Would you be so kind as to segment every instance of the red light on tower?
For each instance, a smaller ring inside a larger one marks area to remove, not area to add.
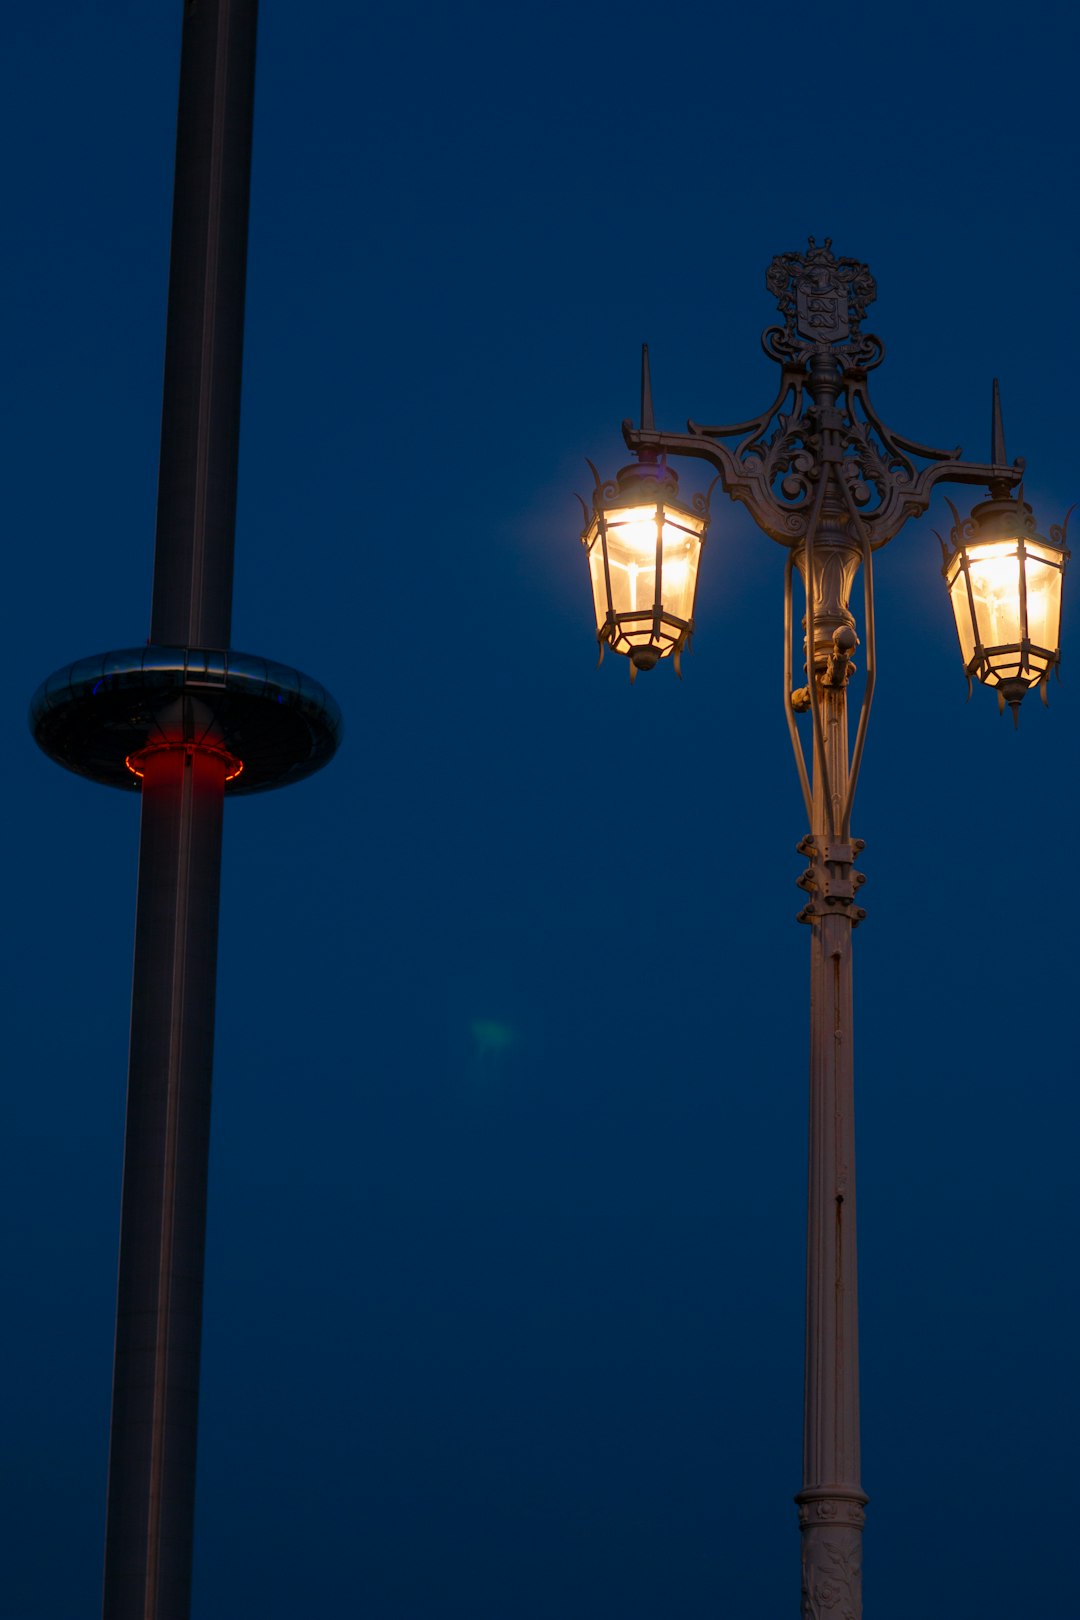
[[[223,747],[212,742],[203,741],[199,743],[165,739],[148,745],[125,757],[125,764],[132,775],[141,781],[149,775],[151,766],[162,756],[183,754],[191,758],[193,765],[195,756],[219,760],[224,767],[223,782],[227,783],[238,777],[243,771],[243,762]]]

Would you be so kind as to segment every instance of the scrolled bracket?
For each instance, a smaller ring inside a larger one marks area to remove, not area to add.
[[[785,323],[768,328],[761,339],[766,353],[781,366],[780,386],[768,409],[750,420],[709,426],[690,420],[685,433],[664,433],[623,423],[625,442],[633,452],[703,459],[713,467],[728,496],[746,506],[757,525],[776,542],[791,547],[803,544],[822,478],[828,470],[843,484],[873,550],[888,542],[909,519],[926,512],[938,483],[994,484],[1007,492],[1022,480],[1023,461],[1007,465],[963,462],[959,448],[948,450],[925,445],[886,426],[870,400],[867,375],[885,355],[879,338],[861,331],[861,320],[877,289],[868,267],[853,259],[834,257],[829,240],[820,248],[811,237],[807,250],[775,257],[765,278]]]

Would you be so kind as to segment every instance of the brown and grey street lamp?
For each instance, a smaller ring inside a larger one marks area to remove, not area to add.
[[[781,371],[776,397],[763,414],[732,426],[689,423],[686,434],[657,432],[653,420],[646,350],[643,369],[641,426],[623,422],[624,439],[639,461],[596,488],[582,539],[588,556],[599,642],[629,656],[631,676],[680,651],[692,632],[698,565],[708,523],[707,502],[682,503],[669,457],[690,456],[709,462],[727,494],[746,505],[760,530],[785,547],[784,708],[810,830],[797,848],[809,861],[798,883],[808,897],[798,919],[811,928],[810,1110],[803,1483],[797,1497],[802,1535],[802,1614],[805,1620],[861,1620],[861,1531],[867,1498],[860,1482],[851,933],[865,914],[855,900],[863,877],[853,866],[863,842],[851,837],[851,815],[875,684],[873,553],[927,508],[938,483],[985,485],[989,493],[965,522],[957,513],[944,564],[967,680],[987,683],[1017,714],[1022,697],[1058,664],[1061,590],[1066,560],[1065,523],[1041,537],[1022,492],[1023,461],[1006,464],[999,394],[994,382],[991,463],[973,464],[890,431],[870,402],[867,377],[885,356],[882,342],[859,328],[877,287],[867,267],[811,240],[806,251],[774,257],[765,279],[784,321],[765,330],[761,343]],[[865,682],[853,747],[849,743],[847,688],[859,639],[849,598],[862,568]],[[793,690],[793,571],[803,580],[806,686]],[[810,714],[810,767],[797,719]]]

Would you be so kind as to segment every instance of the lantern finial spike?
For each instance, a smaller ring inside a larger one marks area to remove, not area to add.
[[[992,394],[991,464],[997,467],[1006,465],[1006,452],[1000,394],[999,379],[993,378]]]
[[[650,368],[648,344],[642,344],[641,404],[640,409],[640,427],[642,431],[653,432],[655,428],[652,397]]]

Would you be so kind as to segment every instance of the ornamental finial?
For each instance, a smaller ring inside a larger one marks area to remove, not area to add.
[[[653,408],[648,343],[642,345],[641,405],[640,410],[640,430],[651,432],[655,430]]]
[[[993,378],[992,395],[991,464],[997,467],[1006,466],[1006,453],[999,383],[998,378]]]

